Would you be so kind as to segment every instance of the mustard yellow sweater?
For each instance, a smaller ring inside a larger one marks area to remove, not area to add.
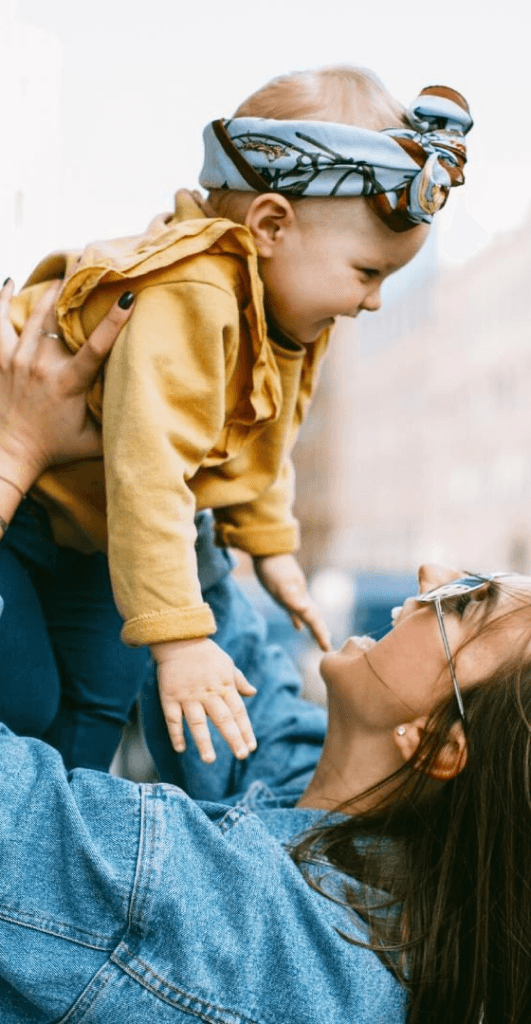
[[[290,552],[298,547],[298,525],[292,513],[293,473],[289,455],[316,384],[318,368],[329,338],[327,332],[311,347],[280,346],[268,338],[255,247],[249,230],[228,220],[206,218],[189,192],[177,193],[175,214],[154,220],[144,236],[91,245],[78,257],[58,253],[42,262],[14,303],[13,320],[19,329],[49,279],[66,276],[56,309],[60,326],[69,347],[76,351],[126,287],[137,295],[133,314],[115,344],[103,377],[89,396],[89,406],[103,426],[104,458],[59,467],[40,478],[34,493],[48,507],[58,543],[108,551],[115,598],[125,621],[122,636],[129,645],[203,636],[215,631],[214,615],[202,600],[194,554],[194,512],[207,506],[214,511],[218,542],[258,555]]]

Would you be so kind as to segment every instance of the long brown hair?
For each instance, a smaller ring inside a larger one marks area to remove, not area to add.
[[[513,646],[510,658],[489,677],[464,690],[468,755],[465,768],[451,781],[436,784],[428,772],[448,740],[457,718],[454,697],[443,700],[430,715],[419,750],[401,770],[368,792],[377,797],[379,788],[387,792],[370,810],[356,813],[355,801],[336,808],[351,815],[344,821],[320,824],[290,852],[312,886],[328,895],[306,866],[324,859],[346,875],[342,902],[367,922],[370,946],[408,989],[410,996],[408,1024],[530,1024],[531,1014],[531,658],[528,652],[529,624],[520,644]],[[503,629],[503,616],[486,629]],[[366,884],[360,896],[360,885],[349,884],[348,877]],[[390,796],[388,782],[395,783]]]

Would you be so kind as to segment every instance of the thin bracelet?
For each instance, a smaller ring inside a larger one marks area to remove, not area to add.
[[[0,528],[3,532],[2,531],[2,536],[4,536],[8,530],[9,524],[0,514]]]
[[[17,490],[23,500],[26,498],[26,494],[16,483],[9,479],[4,477],[5,476],[0,475],[0,480],[7,483]]]

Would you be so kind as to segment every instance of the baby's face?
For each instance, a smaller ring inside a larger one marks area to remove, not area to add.
[[[406,264],[418,251],[427,237],[429,226],[424,224],[402,233],[394,233],[384,225],[362,199],[320,200],[317,215],[300,214],[295,204],[295,219],[269,257],[260,259],[260,271],[264,283],[266,310],[269,322],[286,336],[303,344],[312,344],[324,329],[331,326],[337,316],[356,317],[361,310],[376,311],[381,307],[380,288],[383,280]],[[326,217],[327,205],[331,202],[330,217]]]

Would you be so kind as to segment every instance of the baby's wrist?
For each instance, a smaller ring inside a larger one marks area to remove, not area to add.
[[[158,664],[173,660],[177,656],[189,650],[192,651],[196,649],[198,645],[202,644],[208,637],[195,638],[175,640],[150,644],[150,650],[153,657]]]

